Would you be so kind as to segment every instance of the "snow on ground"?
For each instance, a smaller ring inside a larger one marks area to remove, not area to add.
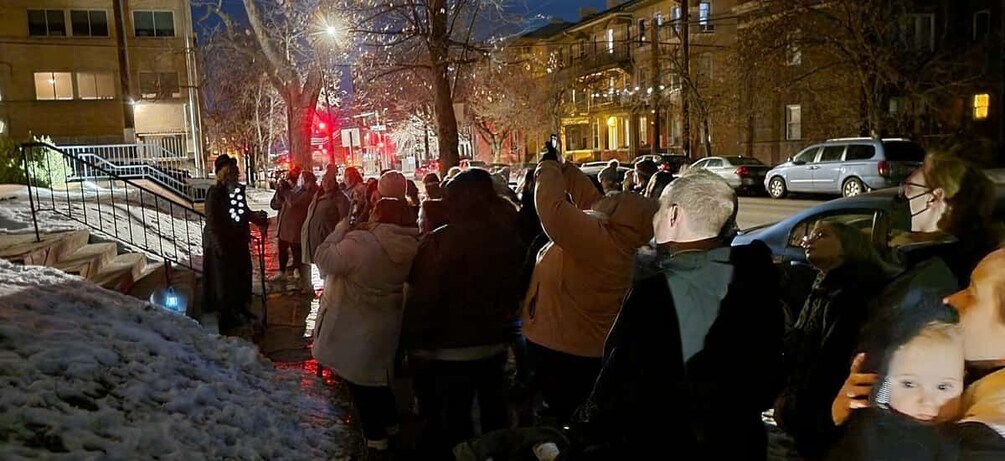
[[[42,458],[55,459],[325,459],[344,457],[353,437],[328,398],[329,389],[300,372],[276,370],[252,345],[242,340],[206,334],[196,323],[50,268],[16,266],[0,260],[0,459]]]

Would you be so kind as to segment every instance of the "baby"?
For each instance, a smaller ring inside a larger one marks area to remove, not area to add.
[[[930,322],[905,343],[895,349],[889,359],[883,381],[875,395],[874,403],[921,422],[936,424],[955,421],[960,417],[962,393],[964,389],[964,356],[962,335],[958,325],[940,322]]]

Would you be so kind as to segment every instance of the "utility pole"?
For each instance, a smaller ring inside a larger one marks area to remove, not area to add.
[[[661,73],[659,58],[659,52],[660,48],[658,28],[662,26],[654,20],[651,26],[651,63],[653,70],[652,88],[655,94],[653,101],[654,114],[653,121],[653,147],[652,154],[659,154],[661,147],[661,128],[662,124],[661,115],[662,106]]]
[[[682,140],[682,147],[685,155],[691,156],[690,112],[690,92],[689,88],[691,75],[690,72],[690,53],[689,44],[690,38],[689,15],[689,0],[681,0],[681,21],[680,28],[682,57],[681,61],[682,65],[680,70],[682,79],[683,87],[681,92]]]
[[[124,14],[126,0],[114,0],[113,5],[113,17],[115,24],[116,39],[118,52],[118,63],[120,79],[120,91],[122,96],[124,128],[124,136],[126,144],[135,142],[135,124],[131,84],[131,78],[126,41],[127,32],[125,27]]]

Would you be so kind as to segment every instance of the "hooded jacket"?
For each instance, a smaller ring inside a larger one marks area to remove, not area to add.
[[[602,198],[587,177],[576,169],[553,161],[545,161],[538,164],[535,202],[544,231],[551,240],[540,252],[524,305],[523,332],[528,339],[541,346],[564,353],[585,357],[598,358],[602,357],[604,340],[614,321],[633,279],[635,251],[653,237],[652,220],[657,207],[656,203],[636,194],[613,193]]]
[[[348,224],[344,220],[319,247],[315,255],[315,261],[325,279],[325,289],[320,302],[320,311],[314,333],[313,355],[319,362],[354,384],[369,386],[382,386],[388,384],[398,346],[402,316],[403,288],[418,248],[418,229],[386,224],[364,224],[361,229],[348,232]]]
[[[313,257],[318,247],[332,232],[338,223],[348,216],[351,206],[348,197],[339,189],[332,190],[334,191],[317,194],[310,204],[301,232],[302,255],[304,264],[310,264],[314,262]]]

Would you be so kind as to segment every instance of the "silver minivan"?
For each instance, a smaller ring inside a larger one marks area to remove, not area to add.
[[[867,191],[897,186],[912,172],[922,165],[925,155],[924,148],[909,140],[900,138],[879,139],[867,138],[841,138],[810,146],[769,171],[764,178],[765,187],[772,198],[783,198],[790,192],[840,194],[846,197],[855,196]]]

